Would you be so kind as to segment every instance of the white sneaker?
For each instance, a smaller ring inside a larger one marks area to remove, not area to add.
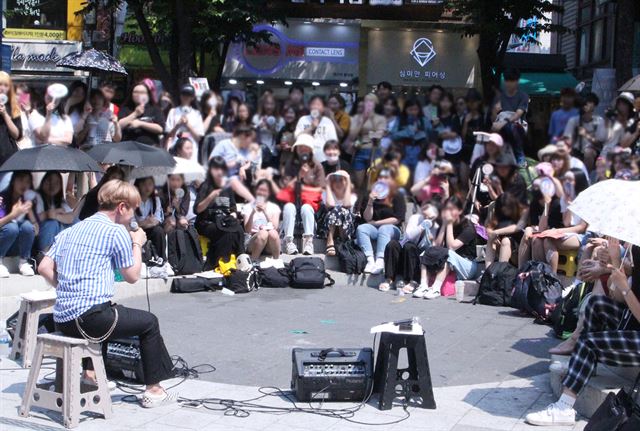
[[[441,292],[439,290],[429,289],[425,292],[423,298],[426,299],[430,300],[438,298],[441,296]]]
[[[373,273],[376,267],[376,263],[374,259],[371,257],[370,257],[364,269],[364,273],[369,274]]]
[[[413,297],[418,298],[424,298],[425,294],[430,290],[428,286],[426,285],[421,285],[412,293]]]
[[[0,264],[0,278],[8,278],[10,277],[10,273],[8,269],[4,264]]]
[[[152,395],[145,391],[140,401],[143,408],[153,408],[174,403],[177,401],[178,395],[172,392],[166,392],[161,395]]]
[[[33,268],[29,263],[25,262],[19,266],[19,271],[21,275],[30,277],[35,275],[34,269]]]
[[[382,258],[378,258],[375,260],[375,264],[371,273],[374,275],[376,275],[381,274],[384,270],[384,261]]]
[[[537,412],[529,413],[525,418],[525,422],[531,425],[544,426],[571,426],[575,425],[575,411],[571,408],[559,405],[557,402],[551,404],[544,410]]]
[[[284,248],[286,253],[290,255],[294,255],[298,253],[298,249],[292,237],[285,237],[284,242]]]
[[[313,255],[314,253],[314,248],[313,237],[312,235],[308,235],[303,237],[303,254],[306,255]]]
[[[174,271],[169,263],[167,263],[166,262],[165,267],[167,274],[168,277],[173,277],[175,276],[175,272]]]

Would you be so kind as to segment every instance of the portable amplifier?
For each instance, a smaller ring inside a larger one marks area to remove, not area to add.
[[[292,352],[292,378],[291,387],[298,401],[304,402],[319,401],[363,401],[371,391],[373,380],[373,352],[371,348],[351,348],[339,349],[335,348],[321,349],[307,349],[295,348]]]

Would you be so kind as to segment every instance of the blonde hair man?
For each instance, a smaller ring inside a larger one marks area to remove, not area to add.
[[[102,186],[98,195],[99,209],[97,213],[60,233],[38,268],[40,274],[58,290],[54,312],[55,328],[68,336],[87,339],[93,342],[102,343],[104,353],[109,339],[135,336],[139,337],[146,390],[140,403],[146,408],[156,407],[176,400],[177,395],[167,393],[159,383],[163,380],[170,378],[173,365],[162,338],[156,316],[148,312],[110,303],[114,293],[114,270],[118,270],[127,283],[135,283],[139,279],[142,257],[142,248],[147,239],[143,230],[127,231],[135,212],[141,200],[137,189],[132,185],[120,180],[111,180]],[[85,380],[95,382],[95,374],[85,362]]]

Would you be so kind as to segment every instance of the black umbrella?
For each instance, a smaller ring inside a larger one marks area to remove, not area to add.
[[[127,75],[128,73],[118,60],[106,53],[91,48],[91,49],[70,54],[62,58],[56,65],[59,67],[64,67],[72,69],[93,72],[109,72]]]
[[[87,154],[100,163],[121,165],[133,167],[173,167],[176,163],[173,157],[167,151],[134,141],[126,141],[117,143],[105,143],[94,146]]]
[[[43,172],[51,171],[72,172],[101,172],[102,170],[95,160],[82,151],[72,148],[47,144],[21,150],[12,155],[0,168],[0,172],[20,171]]]

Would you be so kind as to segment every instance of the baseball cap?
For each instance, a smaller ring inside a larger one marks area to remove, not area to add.
[[[195,89],[192,85],[188,84],[186,84],[182,86],[180,92],[181,95],[188,95],[195,96]]]

